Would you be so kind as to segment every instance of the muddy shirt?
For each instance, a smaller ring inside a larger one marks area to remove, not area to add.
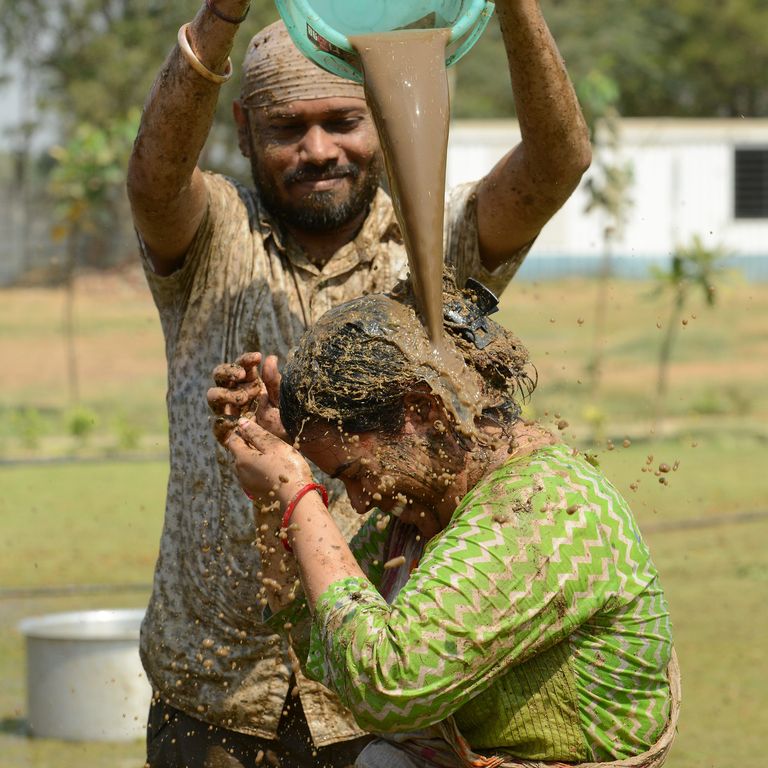
[[[451,715],[472,749],[494,751],[529,760],[557,761],[614,760],[641,754],[652,746],[665,727],[670,714],[670,687],[666,676],[672,648],[669,614],[656,569],[626,502],[600,472],[566,446],[555,445],[509,461],[483,479],[460,503],[447,527],[431,540],[397,596],[388,604],[382,582],[389,575],[382,567],[391,538],[369,518],[351,543],[354,553],[370,580],[352,576],[333,583],[318,600],[313,621],[307,672],[336,690],[364,728],[376,732],[411,732],[431,726]]]
[[[229,455],[213,438],[206,399],[214,366],[254,350],[284,358],[306,327],[332,306],[366,293],[389,290],[407,271],[407,258],[389,197],[380,189],[359,234],[321,267],[314,266],[296,244],[282,235],[253,192],[219,175],[205,174],[210,206],[181,269],[166,278],[156,275],[145,257],[146,276],[159,312],[166,342],[170,463],[166,511],[152,594],[141,632],[141,656],[153,688],[172,705],[204,721],[265,738],[275,738],[292,673],[291,656],[286,642],[261,622],[259,563],[252,509],[238,484]],[[452,192],[446,208],[446,261],[456,266],[459,282],[472,275],[499,294],[525,257],[525,249],[491,275],[479,263],[474,185],[465,185]],[[317,746],[354,737],[361,733],[336,700],[318,684],[299,677],[299,688],[310,729]],[[337,487],[333,507],[341,529],[351,535],[357,520]]]

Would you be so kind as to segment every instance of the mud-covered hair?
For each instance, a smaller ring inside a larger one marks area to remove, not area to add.
[[[344,303],[326,313],[302,338],[283,370],[280,397],[281,418],[288,435],[294,440],[305,425],[319,421],[334,424],[349,433],[375,431],[390,434],[398,433],[404,422],[404,395],[416,387],[425,384],[446,404],[449,413],[456,413],[449,401],[460,390],[464,382],[446,380],[445,372],[437,373],[424,358],[410,353],[412,348],[402,342],[405,331],[394,318],[402,316],[405,308],[414,319],[407,327],[407,334],[419,336],[426,348],[426,331],[415,318],[415,300],[409,283],[405,280],[388,294],[372,294]],[[527,350],[513,334],[489,318],[482,317],[482,344],[462,323],[462,317],[478,316],[478,295],[470,289],[458,290],[450,273],[445,275],[443,297],[445,338],[467,366],[461,374],[480,382],[480,414],[506,427],[519,417],[521,404],[535,389],[535,369],[530,365]]]

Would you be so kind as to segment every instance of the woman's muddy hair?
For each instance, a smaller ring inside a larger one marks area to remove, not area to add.
[[[395,435],[404,424],[404,395],[415,387],[426,383],[422,367],[409,360],[391,330],[393,300],[410,307],[416,306],[410,283],[403,281],[389,295],[373,294],[347,302],[327,312],[315,326],[305,333],[283,371],[280,394],[280,411],[283,424],[291,439],[295,439],[305,425],[318,421],[333,423],[343,431],[353,433],[372,431]],[[461,317],[478,317],[478,297],[471,289],[458,290],[450,273],[444,276],[444,331],[459,351],[467,366],[478,373],[482,381],[484,407],[481,415],[506,428],[520,416],[520,405],[535,389],[535,370],[529,362],[527,350],[512,333],[484,315],[479,323],[484,330],[473,334],[462,322]]]

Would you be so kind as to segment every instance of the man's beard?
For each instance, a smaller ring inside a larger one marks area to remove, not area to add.
[[[257,162],[252,162],[252,171],[255,185],[259,191],[262,201],[271,214],[286,224],[300,230],[319,233],[332,231],[343,226],[366,211],[375,197],[382,174],[382,163],[377,154],[371,161],[364,176],[357,164],[335,165],[322,167],[306,166],[287,173],[283,180],[286,186],[301,181],[348,177],[351,182],[350,190],[345,198],[338,200],[333,190],[312,192],[296,203],[280,199],[273,184],[262,172]]]

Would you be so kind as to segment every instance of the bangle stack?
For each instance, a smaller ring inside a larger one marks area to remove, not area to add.
[[[232,74],[232,66],[231,59],[227,57],[226,71],[222,74],[218,74],[208,69],[199,59],[192,49],[187,34],[189,23],[186,23],[179,28],[177,39],[180,50],[189,65],[203,78],[215,84],[220,85],[228,81]]]
[[[292,548],[287,539],[287,530],[290,524],[291,517],[299,501],[308,493],[314,490],[319,492],[323,502],[327,509],[329,503],[327,490],[322,484],[316,483],[309,483],[303,487],[296,493],[287,506],[281,522],[280,537],[284,548],[287,552],[292,553]]]

